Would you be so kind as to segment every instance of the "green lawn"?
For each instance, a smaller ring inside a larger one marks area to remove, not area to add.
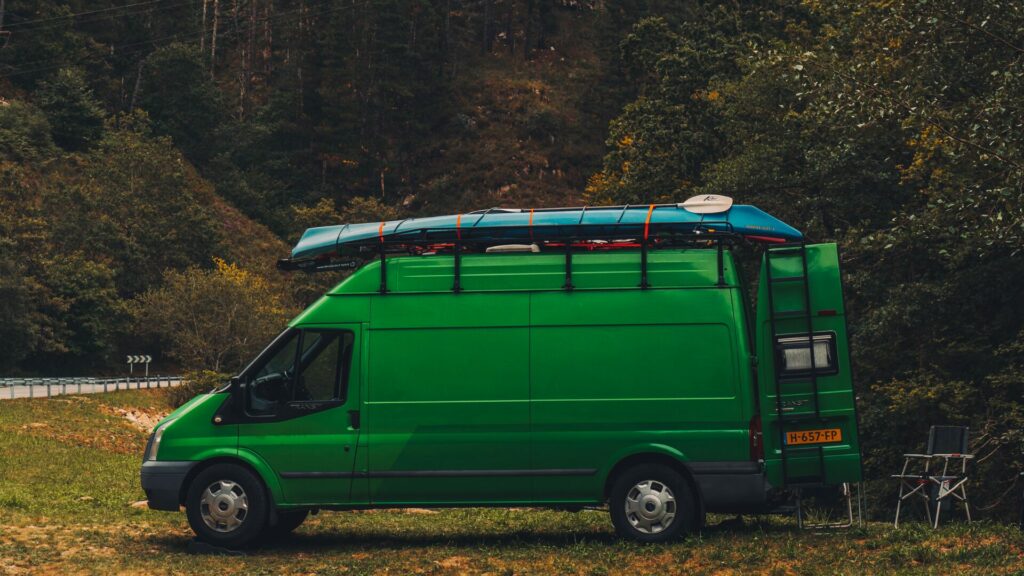
[[[138,466],[146,434],[128,421],[119,409],[151,414],[164,409],[163,390],[0,402],[0,574],[120,573],[288,574],[529,574],[534,573],[609,574],[1024,574],[1024,536],[1014,527],[983,523],[951,524],[935,532],[913,522],[897,531],[882,523],[870,523],[864,528],[825,534],[798,531],[789,518],[748,519],[742,527],[709,528],[699,536],[667,546],[643,546],[614,539],[607,513],[596,510],[577,513],[516,509],[323,513],[304,524],[292,539],[236,557],[194,556],[185,551],[191,535],[183,514],[161,513],[131,505],[145,498],[138,485]]]

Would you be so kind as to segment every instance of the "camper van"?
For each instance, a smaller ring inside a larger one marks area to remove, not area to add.
[[[297,528],[310,512],[395,507],[529,506],[576,510],[606,505],[618,535],[644,542],[664,542],[701,528],[706,512],[763,513],[789,509],[802,490],[844,486],[861,480],[861,461],[837,246],[807,243],[800,232],[760,210],[717,196],[703,196],[678,204],[542,210],[494,209],[452,216],[315,228],[307,231],[281,268],[323,273],[352,268],[356,270],[298,316],[246,368],[219,389],[192,399],[158,424],[146,448],[140,478],[152,510],[185,511],[195,534],[209,543],[234,547]],[[761,260],[755,306],[733,254],[737,244],[753,244]]]

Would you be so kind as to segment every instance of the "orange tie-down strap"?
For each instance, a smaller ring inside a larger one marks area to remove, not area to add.
[[[651,204],[649,207],[644,226],[644,240],[646,241],[649,236],[649,228],[652,215],[655,208],[655,204]]]
[[[456,227],[457,239],[461,241],[461,218],[462,214],[457,215]]]
[[[533,240],[532,224],[533,222],[534,213],[534,209],[532,207],[530,210],[528,227],[531,241]]]
[[[383,233],[385,223],[386,222],[382,221],[379,226],[378,233],[380,242],[382,243],[384,242]]]

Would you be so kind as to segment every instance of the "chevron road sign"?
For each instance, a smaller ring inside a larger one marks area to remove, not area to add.
[[[126,355],[127,363],[129,366],[129,372],[131,375],[134,364],[144,364],[146,376],[148,377],[148,372],[149,364],[153,358],[149,355]]]

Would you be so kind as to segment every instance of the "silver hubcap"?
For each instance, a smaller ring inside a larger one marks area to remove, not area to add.
[[[246,493],[239,484],[228,480],[220,480],[209,485],[202,494],[200,502],[200,510],[203,521],[210,528],[218,532],[230,532],[238,528],[245,520],[248,510],[248,499]]]
[[[644,480],[633,486],[626,495],[625,508],[626,518],[635,529],[646,534],[657,534],[670,526],[676,514],[676,501],[673,493],[669,487],[663,483],[655,480]]]

